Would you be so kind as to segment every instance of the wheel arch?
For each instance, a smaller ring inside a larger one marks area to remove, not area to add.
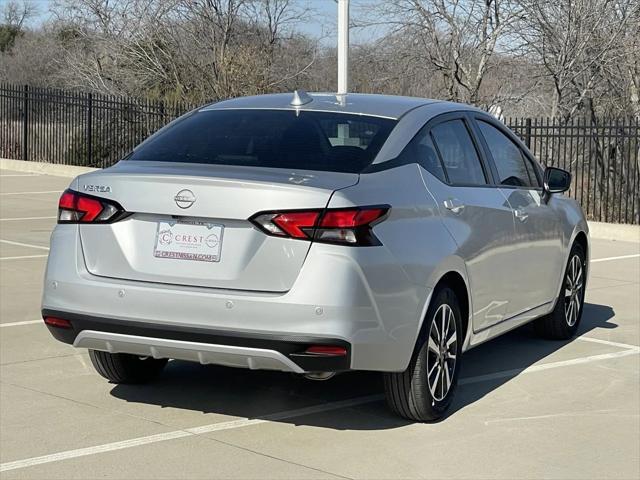
[[[466,270],[461,259],[458,258],[459,262],[455,261],[449,264],[447,269],[442,269],[437,275],[434,275],[433,287],[423,309],[419,327],[416,337],[414,348],[418,345],[419,341],[426,335],[426,318],[429,307],[437,291],[442,287],[447,286],[453,290],[458,299],[462,317],[463,337],[463,350],[466,350],[469,342],[472,330],[471,325],[472,298],[466,275]]]
[[[571,243],[569,249],[569,256],[574,244],[580,244],[584,251],[585,257],[585,276],[584,280],[585,284],[585,290],[589,279],[590,269],[590,243],[588,233],[584,230],[577,230]],[[567,259],[568,262],[568,256]]]
[[[466,281],[464,279],[458,271],[449,271],[439,281],[434,289],[434,291],[445,286],[447,286],[453,290],[458,300],[462,318],[463,338],[466,339],[469,328],[470,318],[471,320],[470,309],[470,298]]]
[[[583,247],[585,254],[585,256],[587,260],[590,258],[589,253],[590,255],[589,248],[589,241],[587,235],[584,231],[581,230],[577,232],[571,245],[571,249],[573,245],[574,244],[578,243]]]
[[[590,243],[588,229],[582,227],[581,229],[579,224],[574,230],[569,241],[564,259],[562,273],[558,281],[555,298],[552,301],[552,307],[550,313],[554,309],[561,292],[563,281],[565,275],[566,265],[568,264],[570,255],[574,245],[577,243],[583,247],[585,254],[585,267],[586,271],[585,280],[585,289],[588,282],[590,271],[589,265],[590,259]]]

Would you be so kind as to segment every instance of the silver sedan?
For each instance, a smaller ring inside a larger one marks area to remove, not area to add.
[[[460,104],[415,98],[356,94],[343,95],[294,93],[232,99],[206,106],[183,116],[147,139],[114,167],[78,176],[60,198],[58,224],[52,235],[42,305],[43,318],[55,338],[88,350],[97,372],[113,382],[136,383],[153,380],[170,359],[297,373],[318,381],[349,370],[383,371],[388,402],[394,411],[410,420],[427,421],[442,417],[452,402],[464,351],[531,321],[545,338],[566,339],[575,334],[581,318],[589,259],[588,227],[579,205],[561,193],[571,187],[571,176],[563,170],[541,167],[516,135],[486,112]]]

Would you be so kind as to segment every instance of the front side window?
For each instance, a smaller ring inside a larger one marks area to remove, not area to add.
[[[464,122],[459,119],[442,122],[431,129],[431,134],[441,156],[448,179],[450,184],[471,185],[486,185],[487,181],[476,149]]]
[[[129,156],[127,160],[140,161],[180,162],[190,163],[296,169],[359,173],[371,164],[397,122],[393,120],[370,116],[323,112],[283,110],[246,110],[208,110],[200,111],[178,122],[141,145]]]
[[[534,170],[534,167],[524,155],[519,147],[496,127],[484,121],[478,121],[478,125],[491,153],[498,172],[500,184],[505,186],[528,187],[539,187],[539,183]]]

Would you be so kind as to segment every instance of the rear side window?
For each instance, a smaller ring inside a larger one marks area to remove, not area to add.
[[[443,182],[447,182],[445,173],[441,162],[438,156],[430,134],[426,129],[422,129],[405,148],[401,154],[402,163],[417,163],[433,175]]]
[[[473,185],[486,185],[487,181],[476,149],[463,120],[455,119],[441,123],[431,129],[431,134],[441,156],[448,179],[450,184]]]
[[[171,162],[200,163],[217,165],[249,166],[359,173],[371,163],[397,122],[393,120],[375,117],[337,113],[282,110],[213,110],[198,112],[180,121],[141,145],[130,155],[129,160]]]
[[[531,187],[535,188],[540,186],[534,170],[535,168],[517,145],[497,128],[484,121],[478,121],[478,125],[491,153],[499,175],[499,181],[501,185],[521,187]]]

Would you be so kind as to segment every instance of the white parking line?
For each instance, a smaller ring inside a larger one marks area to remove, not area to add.
[[[0,472],[19,469],[81,457],[176,439],[219,431],[235,429],[264,423],[272,421],[277,421],[362,405],[383,400],[383,395],[378,394],[341,401],[333,402],[294,410],[286,411],[251,419],[246,418],[179,430],[127,440],[35,457],[0,464]],[[532,366],[524,369],[515,369],[460,379],[459,384],[466,385],[515,376],[522,374],[575,365],[590,363],[603,360],[623,357],[640,353],[640,347],[633,347],[621,351]]]
[[[0,328],[10,327],[28,325],[40,323],[44,323],[43,320],[32,320],[28,321],[11,322],[7,323],[0,323]]]
[[[0,172],[0,178],[11,177],[34,177],[41,176],[38,174],[1,174]]]
[[[0,260],[15,260],[26,259],[41,258],[45,258],[49,256],[45,254],[43,255],[34,255],[16,256],[0,257]]]
[[[472,384],[487,381],[500,379],[514,376],[525,373],[531,373],[551,369],[582,364],[592,363],[593,362],[632,355],[636,355],[640,353],[640,348],[635,347],[620,351],[584,357],[563,361],[553,362],[531,366],[524,369],[514,369],[496,372],[488,374],[471,377],[463,378],[458,381],[460,385]]]
[[[129,448],[181,438],[219,431],[240,428],[272,421],[294,418],[307,415],[351,407],[382,400],[383,395],[373,395],[347,400],[327,403],[315,406],[281,412],[253,419],[244,418],[227,422],[223,422],[192,428],[173,431],[90,447],[67,451],[0,464],[0,472],[18,469],[75,458]]]
[[[5,196],[12,195],[16,195],[37,194],[45,194],[58,193],[58,194],[62,193],[62,190],[55,190],[53,191],[38,191],[18,192],[8,192],[0,193],[0,195]]]
[[[58,217],[52,216],[43,216],[41,217],[24,217],[4,218],[0,218],[0,221],[14,221],[33,220],[51,219],[55,219]]]
[[[604,340],[592,337],[582,336],[575,339],[579,340],[589,342],[602,344],[620,348],[632,349],[636,349],[640,348],[640,346]]]
[[[0,243],[3,243],[11,245],[20,246],[38,249],[49,251],[49,247],[46,247],[38,245],[29,244],[1,239],[0,238]]]
[[[631,255],[626,255],[620,256],[610,257],[595,259],[590,260],[590,263],[595,263],[608,261],[624,259],[635,258],[640,257],[640,254],[629,254]]]

